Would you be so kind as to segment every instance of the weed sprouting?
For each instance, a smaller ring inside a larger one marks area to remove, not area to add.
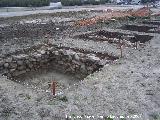
[[[68,102],[68,100],[66,96],[62,96],[64,97],[59,97],[59,101],[60,100],[64,102]]]

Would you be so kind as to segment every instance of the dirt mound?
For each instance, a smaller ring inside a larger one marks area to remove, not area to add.
[[[136,11],[132,13],[132,16],[143,17],[149,16],[151,13],[150,9],[146,7],[142,7],[144,8],[141,8]]]
[[[114,11],[112,12],[108,12],[102,16],[98,16],[91,18],[81,20],[77,21],[76,21],[74,25],[77,26],[84,26],[96,24],[98,22],[103,22],[105,20],[109,20],[113,18],[122,18],[128,16],[130,16],[130,14],[126,12],[120,11]]]
[[[112,11],[110,10],[106,12],[108,13],[106,13],[102,16],[96,16],[92,18],[84,19],[77,21],[73,24],[76,26],[84,26],[96,24],[98,22],[103,22],[105,20],[109,20],[113,18],[122,18],[128,16],[142,17],[146,17],[150,15],[152,12],[148,7],[143,7],[135,11],[132,10],[134,9],[130,9],[126,11]]]

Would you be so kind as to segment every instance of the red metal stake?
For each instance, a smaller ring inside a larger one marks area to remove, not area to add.
[[[56,86],[56,82],[54,81],[52,81],[51,86],[51,91],[54,96],[55,96]]]
[[[119,43],[120,49],[121,55],[120,53],[121,59],[123,55],[121,54],[123,53],[122,48],[121,39],[119,39]]]
[[[123,54],[122,47],[123,46],[120,46],[121,54],[121,59],[123,57],[122,52]]]

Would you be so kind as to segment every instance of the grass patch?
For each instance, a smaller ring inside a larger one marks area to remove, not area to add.
[[[64,97],[59,97],[58,99],[64,102],[68,102],[68,100],[66,96],[62,96]]]

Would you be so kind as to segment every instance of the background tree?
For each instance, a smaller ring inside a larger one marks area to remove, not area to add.
[[[108,0],[61,0],[62,5],[67,6],[81,5],[85,4],[83,5],[88,4],[96,5],[101,4],[105,4],[105,3],[110,1]]]
[[[35,7],[46,6],[50,4],[50,0],[0,0],[0,7],[23,7],[34,6]]]

